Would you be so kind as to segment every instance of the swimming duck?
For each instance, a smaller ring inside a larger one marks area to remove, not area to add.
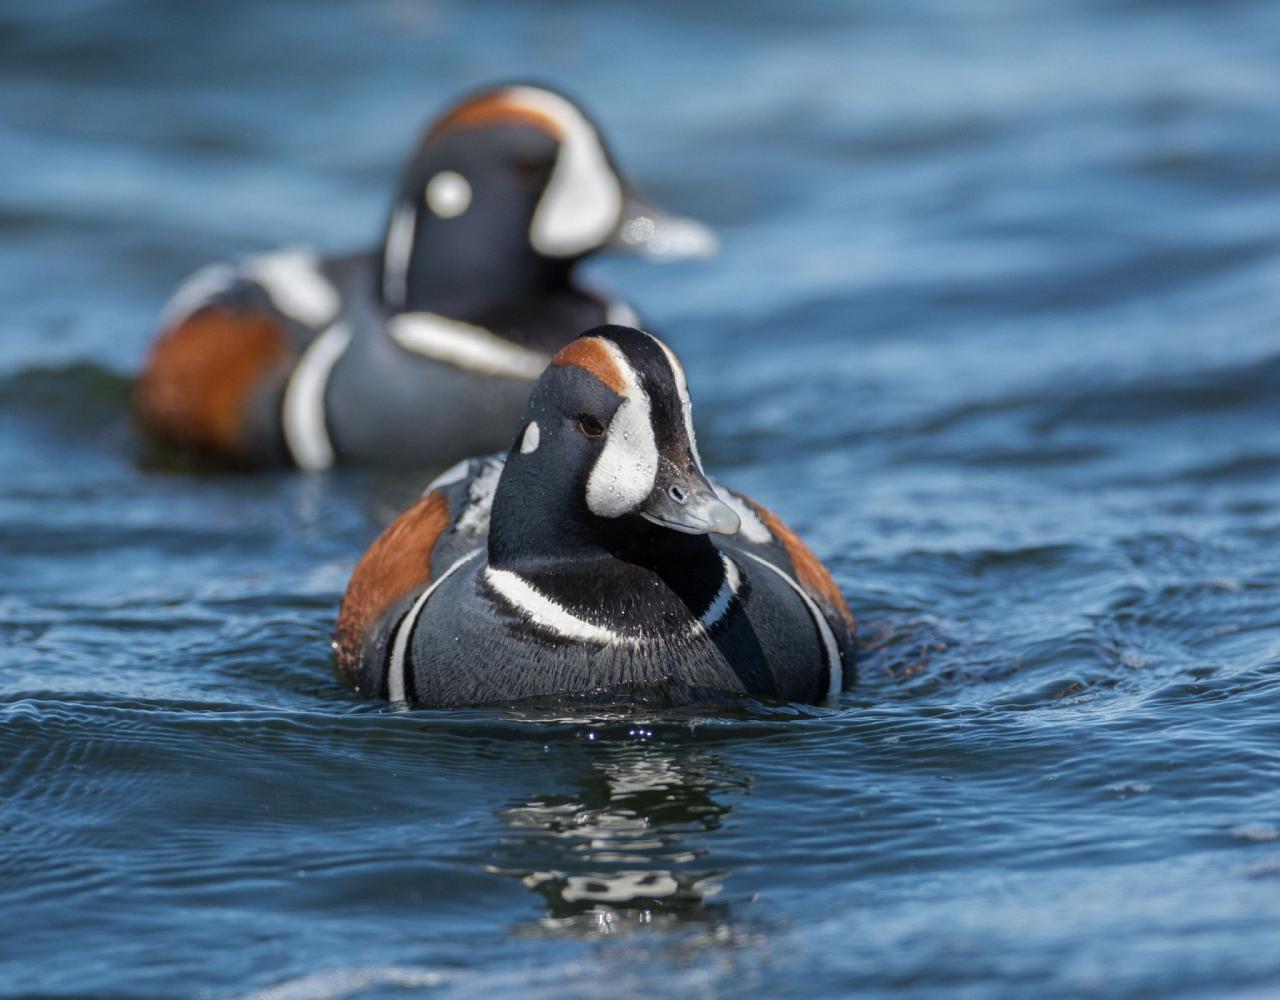
[[[426,130],[402,172],[380,250],[324,259],[307,250],[287,250],[203,269],[186,281],[167,306],[135,394],[135,410],[144,431],[172,445],[246,464],[290,464],[317,470],[341,461],[438,468],[467,455],[501,449],[536,377],[572,331],[604,322],[636,322],[634,310],[575,283],[572,271],[581,259],[605,247],[629,249],[659,260],[710,254],[715,237],[699,223],[664,214],[639,202],[622,179],[596,127],[574,102],[546,88],[515,85],[486,90],[457,103]]]
[[[532,390],[508,456],[466,460],[444,474],[374,542],[354,571],[342,604],[335,637],[337,661],[358,690],[372,697],[435,706],[506,704],[529,700],[629,702],[671,707],[742,694],[804,703],[832,699],[852,675],[854,619],[833,578],[805,544],[768,509],[707,479],[698,455],[684,370],[665,343],[636,329],[607,324],[583,334],[557,353]]]

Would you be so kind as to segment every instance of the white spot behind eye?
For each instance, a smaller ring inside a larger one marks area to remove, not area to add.
[[[472,198],[472,189],[465,177],[454,171],[446,170],[438,173],[428,182],[425,193],[426,204],[433,213],[442,218],[454,218],[464,213],[470,205]]]
[[[540,442],[540,429],[537,421],[531,421],[527,426],[522,436],[520,447],[521,454],[530,454],[538,449]]]

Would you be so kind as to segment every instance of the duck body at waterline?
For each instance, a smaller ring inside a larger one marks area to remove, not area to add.
[[[339,662],[357,688],[369,696],[427,705],[454,706],[557,700],[677,706],[746,695],[812,704],[833,698],[852,678],[854,619],[833,580],[811,551],[769,510],[708,480],[698,455],[683,371],[665,344],[637,330],[606,325],[559,351],[533,391],[508,458],[471,459],[443,476],[375,542],[357,568],[343,603],[336,641]]]

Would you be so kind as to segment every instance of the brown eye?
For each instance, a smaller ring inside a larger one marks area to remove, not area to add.
[[[579,429],[587,436],[592,438],[599,437],[604,431],[604,426],[599,420],[588,414],[582,414],[577,419]]]

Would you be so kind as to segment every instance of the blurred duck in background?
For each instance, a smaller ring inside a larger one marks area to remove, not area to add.
[[[228,462],[253,466],[290,464],[314,470],[345,462],[433,468],[505,446],[534,381],[574,332],[605,322],[637,324],[636,311],[576,283],[573,272],[578,261],[604,248],[624,249],[658,260],[712,255],[717,242],[706,226],[656,210],[637,199],[619,173],[595,125],[573,101],[544,87],[513,85],[484,90],[451,107],[426,130],[402,172],[380,249],[348,256],[320,257],[308,250],[292,249],[207,267],[188,278],[168,303],[135,394],[135,411],[143,430],[163,444]]]

